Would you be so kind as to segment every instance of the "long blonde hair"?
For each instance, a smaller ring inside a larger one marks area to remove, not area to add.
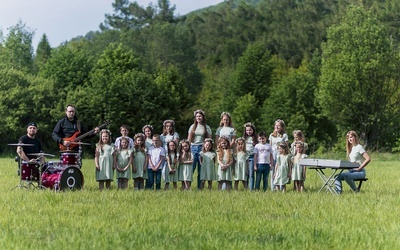
[[[96,145],[96,148],[98,148],[100,152],[103,152],[103,146],[106,144],[111,144],[112,141],[111,134],[110,130],[106,129],[102,129],[99,134],[99,141]],[[102,140],[102,134],[104,133],[108,134],[109,138],[107,143],[103,143]]]
[[[346,135],[346,147],[347,157],[348,157],[351,151],[353,146],[349,141],[349,139],[348,141],[350,135],[352,135],[355,139],[355,143],[356,145],[359,144],[359,139],[358,135],[355,131],[351,130],[352,131],[348,131]]]
[[[271,133],[273,137],[282,137],[286,132],[286,126],[284,121],[280,119],[279,119],[274,122],[274,129],[272,133]],[[275,126],[278,122],[281,126],[281,133],[279,133],[276,131],[275,130]]]
[[[221,136],[218,141],[218,148],[217,152],[218,158],[220,161],[223,161],[224,152],[227,152],[228,154],[227,162],[231,162],[230,161],[232,157],[232,153],[230,149],[229,148],[230,142],[229,144],[229,139],[224,136]],[[222,140],[225,140],[227,147],[226,149],[222,148],[221,144]]]

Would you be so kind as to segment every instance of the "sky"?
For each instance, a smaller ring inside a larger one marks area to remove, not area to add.
[[[99,30],[99,24],[105,20],[105,14],[112,14],[113,10],[112,6],[113,0],[0,0],[0,29],[5,37],[8,35],[8,28],[16,25],[20,20],[31,30],[35,31],[35,35],[32,44],[35,50],[43,34],[46,34],[51,47],[57,47],[62,43],[78,36],[83,36],[90,31],[95,31]],[[170,0],[171,6],[176,5],[175,14],[184,15],[192,11],[203,8],[223,2],[223,0]],[[151,3],[157,4],[158,0],[136,0],[141,6],[146,7]],[[129,1],[134,3],[134,0]]]

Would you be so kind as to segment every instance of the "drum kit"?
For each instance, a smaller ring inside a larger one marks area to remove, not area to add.
[[[56,191],[78,189],[82,189],[84,184],[84,178],[80,168],[82,167],[81,154],[82,153],[81,146],[84,145],[90,145],[89,143],[77,142],[72,142],[75,144],[79,144],[79,151],[73,151],[68,149],[60,152],[60,162],[54,162],[51,161],[42,163],[42,158],[46,156],[51,157],[55,157],[55,155],[44,153],[38,153],[26,154],[29,156],[37,156],[37,158],[30,161],[29,162],[21,161],[20,157],[16,157],[16,161],[18,162],[18,173],[20,176],[20,184],[15,187],[16,188],[54,189]],[[14,146],[28,146],[26,147],[34,146],[33,144],[16,143],[7,145]]]

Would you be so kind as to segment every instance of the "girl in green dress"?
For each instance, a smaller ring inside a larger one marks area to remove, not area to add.
[[[114,175],[114,144],[110,142],[112,141],[111,137],[111,133],[108,129],[103,129],[100,133],[100,137],[99,141],[96,145],[95,157],[96,175],[96,181],[99,182],[99,189],[100,191],[104,189],[104,182],[106,185],[106,189],[110,189],[110,184],[113,179]]]

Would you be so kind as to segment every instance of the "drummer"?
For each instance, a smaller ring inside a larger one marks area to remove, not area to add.
[[[20,137],[18,142],[22,144],[29,144],[33,146],[18,146],[17,149],[17,153],[22,160],[26,162],[36,162],[39,160],[40,164],[45,162],[44,156],[43,156],[38,159],[37,160],[38,155],[30,155],[33,154],[37,154],[42,152],[43,150],[41,142],[36,138],[35,139],[38,129],[38,125],[34,122],[29,122],[27,128],[27,134]]]

